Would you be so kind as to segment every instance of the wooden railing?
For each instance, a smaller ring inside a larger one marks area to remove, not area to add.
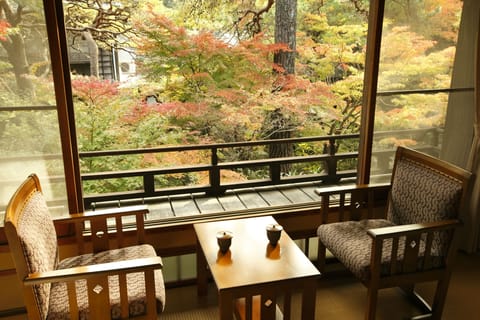
[[[82,174],[82,181],[88,181],[134,177],[141,177],[143,181],[143,190],[102,194],[84,195],[85,208],[90,207],[92,203],[126,199],[147,198],[169,195],[202,192],[213,196],[222,194],[228,189],[234,189],[315,181],[320,181],[328,183],[335,183],[344,178],[356,177],[356,169],[339,171],[337,165],[339,161],[349,159],[357,160],[358,152],[336,153],[339,140],[358,140],[359,134],[350,134],[349,135],[323,136],[298,138],[226,143],[203,145],[186,145],[144,149],[86,152],[80,153],[80,158],[84,160],[91,158],[119,156],[138,154],[145,154],[198,151],[202,150],[210,152],[210,163],[195,165],[128,170],[124,171],[99,172]],[[260,146],[268,147],[270,145],[284,143],[295,145],[301,143],[323,143],[322,149],[326,153],[303,156],[296,156],[277,158],[270,158],[228,162],[221,162],[219,154],[221,150],[237,148],[248,148]],[[155,176],[172,174],[191,173],[196,172],[208,172],[209,181],[208,185],[197,185],[180,187],[160,188],[155,188]],[[231,170],[261,168],[268,168],[268,178],[226,183],[221,181],[221,170]],[[321,162],[325,168],[322,172],[297,175],[284,175],[281,169],[282,165]]]
[[[79,156],[83,162],[106,157],[121,157],[127,155],[133,155],[177,153],[186,153],[190,151],[204,151],[210,153],[210,159],[208,163],[192,165],[111,171],[100,172],[82,173],[81,177],[84,184],[88,182],[94,183],[106,179],[118,179],[136,177],[142,180],[140,190],[127,190],[115,192],[93,194],[83,193],[85,209],[92,209],[92,204],[112,201],[156,199],[154,197],[184,194],[203,193],[213,196],[221,195],[228,189],[236,189],[307,182],[320,182],[327,185],[341,182],[356,177],[356,170],[355,166],[358,156],[358,152],[337,152],[339,144],[348,141],[354,146],[358,144],[359,134],[350,134],[348,135],[323,136],[274,140],[197,145],[170,146],[155,148],[107,151],[81,152]],[[301,143],[311,145],[320,143],[322,147],[310,148],[312,150],[321,150],[321,154],[315,154],[278,158],[271,158],[237,161],[222,161],[220,155],[227,149],[236,149],[258,147],[268,148],[271,144],[287,143],[294,146]],[[381,139],[387,136],[392,136],[420,141],[426,141],[423,146],[415,146],[430,154],[437,155],[440,143],[441,129],[435,128],[414,130],[390,131],[384,133],[376,132],[375,139]],[[163,175],[196,173],[203,172],[208,176],[208,182],[203,185],[187,185],[179,187],[161,187],[155,185],[155,177]],[[265,178],[260,179],[229,182],[222,181],[221,170],[242,170],[261,168],[267,173]],[[378,165],[372,167],[372,175],[389,175],[390,170],[388,163],[394,152],[394,146],[381,151],[374,151],[373,157]],[[321,163],[322,170],[318,172],[305,172],[295,175],[282,173],[281,167],[288,164],[316,163]],[[0,164],[31,162],[37,159],[46,160],[50,162],[61,161],[61,155],[32,155],[21,157],[0,157]],[[50,176],[44,180],[51,184],[64,183],[64,178],[60,176]],[[1,180],[0,184],[17,186],[21,181],[11,181]],[[350,166],[338,164],[345,161],[350,161]]]
[[[134,199],[143,199],[189,193],[204,193],[211,196],[220,196],[228,189],[236,189],[307,182],[321,182],[327,184],[333,184],[338,183],[342,180],[356,177],[356,168],[355,164],[358,158],[358,152],[337,152],[340,142],[353,141],[358,144],[359,134],[348,134],[346,135],[324,136],[243,142],[221,143],[217,144],[172,146],[156,148],[107,151],[84,152],[80,153],[80,159],[85,160],[92,158],[121,156],[137,154],[178,153],[203,150],[210,153],[210,162],[203,164],[118,171],[87,173],[82,174],[82,181],[89,181],[135,177],[141,177],[143,186],[140,190],[97,194],[84,194],[85,208],[91,208],[93,203]],[[322,143],[322,153],[308,155],[227,162],[222,162],[219,155],[221,150],[239,148],[248,148],[262,146],[266,148],[271,144],[286,144],[295,145],[301,143]],[[207,172],[209,183],[204,185],[191,185],[179,187],[155,187],[155,176],[177,174],[194,173],[195,172]],[[223,182],[221,178],[221,170],[229,170],[250,169],[259,167],[268,168],[268,178],[233,182]],[[420,137],[424,140],[425,135],[431,136],[425,149],[428,153],[435,154],[438,147],[440,130],[432,128],[428,129],[397,131],[394,136]],[[286,174],[281,171],[282,166],[303,163],[319,163],[323,163],[323,171],[306,173],[296,175]],[[380,163],[390,163],[386,159],[393,156],[394,148],[373,154],[378,158]],[[346,169],[339,169],[339,162],[344,160],[353,160],[352,164]],[[388,174],[389,167],[374,168],[376,174]],[[381,139],[382,133],[376,133],[376,138]],[[392,132],[386,132],[385,135],[392,135]]]

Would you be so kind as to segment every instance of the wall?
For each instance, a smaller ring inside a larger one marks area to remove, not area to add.
[[[2,310],[20,308],[24,306],[23,302],[21,288],[15,272],[11,269],[14,269],[14,265],[10,253],[8,252],[8,248],[0,247],[0,284],[1,282],[0,291],[0,311]]]

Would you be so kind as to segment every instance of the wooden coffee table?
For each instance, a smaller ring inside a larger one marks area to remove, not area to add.
[[[302,292],[301,320],[313,320],[315,316],[316,286],[320,273],[284,230],[276,247],[269,245],[266,233],[266,225],[277,222],[270,216],[252,218],[210,222],[194,224],[198,244],[197,253],[197,267],[198,295],[205,295],[207,291],[208,269],[212,275],[218,290],[220,315],[221,320],[232,319],[235,312],[240,318],[251,319],[277,319],[279,314],[277,303],[283,301],[283,320],[291,319],[291,294],[297,292]],[[220,231],[231,231],[233,235],[232,243],[229,251],[224,254],[220,253],[215,234]]]

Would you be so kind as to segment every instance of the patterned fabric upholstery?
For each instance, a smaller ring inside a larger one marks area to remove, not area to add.
[[[20,217],[17,230],[24,255],[28,265],[29,273],[38,272],[43,272],[56,269],[58,258],[58,252],[55,228],[43,195],[39,192],[35,192],[25,207],[24,212]],[[48,302],[50,299],[50,284],[34,285],[35,297],[43,319],[45,318],[48,310]]]
[[[396,164],[394,181],[392,182],[391,197],[389,205],[387,209],[387,219],[398,225],[426,222],[432,222],[456,218],[459,211],[458,207],[462,193],[462,186],[461,182],[434,169],[412,161],[407,159],[403,159]],[[445,252],[446,239],[445,235],[440,234],[436,234],[433,241],[433,250],[440,254]]]
[[[317,231],[320,240],[340,262],[356,276],[363,281],[368,281],[370,278],[370,264],[372,241],[366,230],[377,228],[395,226],[392,222],[382,219],[369,219],[371,220],[350,221],[320,225]],[[385,275],[389,273],[389,262],[391,261],[392,239],[387,239],[384,243],[382,255],[382,267],[381,274]],[[397,261],[402,261],[405,244],[404,238],[399,241]],[[420,264],[425,251],[425,243],[421,240],[419,251],[419,258],[418,263]],[[438,252],[432,252],[437,258],[432,260],[432,267],[438,267],[442,263],[438,256]]]
[[[101,252],[94,254],[87,254],[62,260],[57,267],[60,269],[101,263],[157,256],[154,248],[150,245],[146,244]],[[134,273],[127,275],[127,285],[129,297],[129,307],[130,317],[132,317],[144,314],[146,309],[145,292],[145,282],[143,273]],[[48,319],[68,319],[68,301],[67,288],[65,283],[56,283],[52,285]],[[79,319],[89,319],[88,307],[87,288],[86,280],[76,281],[77,299],[79,307]],[[109,280],[110,299],[112,307],[111,311],[112,319],[120,319],[120,295],[117,276],[111,276]],[[157,310],[162,312],[165,304],[165,291],[163,278],[161,270],[155,270],[155,286],[157,301]]]
[[[369,271],[371,248],[371,239],[367,234],[368,229],[391,226],[393,225],[390,221],[381,219],[374,220],[350,221],[326,224],[320,225],[317,231],[320,241],[324,244],[337,259],[343,263],[346,268],[356,275],[360,279],[365,280],[369,278]],[[389,260],[386,251],[383,259]]]
[[[394,179],[392,184],[390,201],[387,210],[387,220],[377,219],[341,222],[321,225],[317,230],[319,238],[326,248],[360,279],[366,281],[370,278],[369,271],[372,241],[366,232],[370,229],[398,225],[427,222],[433,222],[456,217],[462,192],[462,183],[431,168],[407,159],[401,159],[396,163]],[[432,262],[434,267],[440,266],[442,262],[441,258],[445,253],[445,235],[437,233],[434,237],[431,250],[431,254],[434,258]],[[382,274],[388,274],[386,266],[391,260],[392,239],[385,241],[382,256]],[[405,246],[405,239],[400,239],[397,261],[401,261],[403,257],[403,250]],[[420,264],[425,251],[425,243],[421,240],[418,258]]]
[[[397,224],[407,224],[430,221],[429,222],[455,218],[458,211],[458,206],[462,191],[462,186],[460,182],[435,170],[409,160],[404,159],[397,163],[394,180],[392,184],[391,195],[391,201],[388,208],[387,215],[388,219]]]

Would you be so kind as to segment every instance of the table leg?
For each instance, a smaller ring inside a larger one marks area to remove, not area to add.
[[[220,291],[218,292],[219,300],[219,312],[220,320],[233,320],[234,313],[233,304],[234,304],[233,295],[227,291]]]
[[[197,259],[197,295],[202,296],[203,296],[207,295],[208,273],[207,266],[207,262],[200,244],[197,240],[197,249],[196,253]]]
[[[315,318],[316,291],[317,282],[311,279],[308,281],[304,282],[303,286],[302,307],[302,320],[314,320]]]

